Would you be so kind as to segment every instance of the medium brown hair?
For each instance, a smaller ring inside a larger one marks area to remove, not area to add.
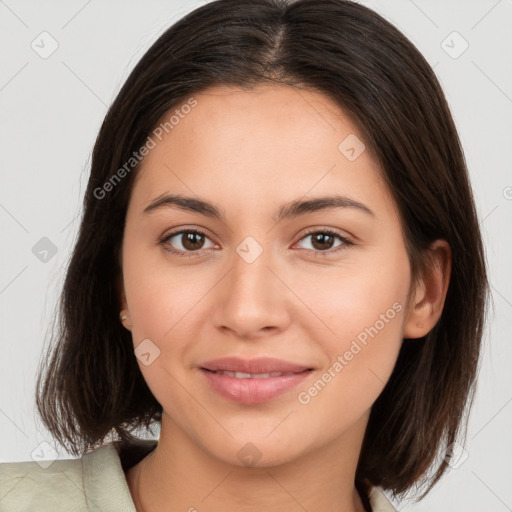
[[[195,9],[164,32],[135,66],[106,115],[94,147],[81,224],[63,286],[54,346],[39,366],[36,396],[38,411],[55,438],[75,456],[102,445],[112,430],[124,441],[134,440],[133,430],[161,421],[162,408],[146,385],[135,358],[131,336],[120,323],[119,258],[126,212],[138,165],[105,194],[98,192],[142,145],[165,113],[211,85],[225,85],[250,88],[260,84],[299,85],[329,96],[351,117],[380,168],[398,209],[414,281],[429,267],[428,248],[435,239],[446,239],[452,250],[452,272],[443,312],[436,326],[421,340],[404,340],[394,371],[372,409],[356,473],[358,489],[378,484],[398,496],[419,482],[430,483],[427,493],[448,467],[445,459],[436,462],[436,455],[458,439],[468,409],[473,400],[488,293],[484,251],[466,165],[457,132],[440,85],[426,60],[404,35],[374,11],[353,2],[341,0],[217,0]],[[435,470],[426,478],[429,467]]]

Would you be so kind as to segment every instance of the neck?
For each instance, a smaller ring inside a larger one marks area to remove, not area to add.
[[[221,510],[228,512],[277,511],[307,510],[311,512],[364,512],[365,508],[354,484],[355,471],[368,416],[361,417],[360,423],[329,444],[309,451],[290,461],[264,467],[248,467],[230,464],[212,455],[207,449],[191,438],[164,412],[158,445],[151,453],[127,472],[127,481],[138,512],[210,511]]]

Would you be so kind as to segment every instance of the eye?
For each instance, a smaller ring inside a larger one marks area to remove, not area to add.
[[[204,249],[219,247],[212,242],[204,232],[193,229],[187,229],[167,234],[159,243],[163,246],[165,250],[182,257],[192,257]],[[311,238],[310,248],[305,249],[314,251],[316,255],[327,256],[337,252],[353,244],[350,240],[333,230],[326,228],[309,231],[301,238],[300,242],[305,240]],[[205,248],[205,240],[209,240],[211,245]],[[336,240],[340,242],[335,245]]]
[[[325,229],[318,229],[313,231],[309,231],[306,235],[301,238],[301,241],[311,238],[310,248],[319,255],[326,256],[339,251],[353,244],[350,240],[333,230],[327,228]],[[341,242],[337,245],[334,245],[337,238]]]
[[[195,256],[194,252],[197,252],[205,248],[205,240],[209,240],[206,234],[197,230],[187,229],[189,230],[183,230],[171,233],[165,236],[160,242],[165,250],[183,257],[188,257]],[[210,247],[216,247],[216,245],[212,242]]]

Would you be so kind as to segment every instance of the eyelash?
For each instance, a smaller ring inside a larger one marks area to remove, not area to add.
[[[352,241],[333,230],[328,228],[323,229],[316,229],[309,231],[303,235],[299,241],[300,241],[313,234],[326,234],[337,238],[343,243],[335,249],[330,249],[325,251],[313,250],[315,252],[315,256],[326,257],[345,249],[348,246],[354,245]],[[194,251],[180,251],[172,248],[169,243],[169,240],[177,235],[188,233],[198,234],[207,238],[209,238],[204,232],[194,229],[187,229],[179,231],[173,232],[167,235],[158,242],[163,246],[163,249],[180,257],[195,257],[202,250]]]

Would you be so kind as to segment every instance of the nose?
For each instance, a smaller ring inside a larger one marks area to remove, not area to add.
[[[218,285],[216,290],[214,320],[216,327],[245,340],[253,340],[286,330],[290,322],[291,302],[293,295],[286,286],[286,279],[280,278],[273,267],[269,251],[264,250],[255,261],[249,262],[235,252],[231,259],[232,265],[231,269]]]

